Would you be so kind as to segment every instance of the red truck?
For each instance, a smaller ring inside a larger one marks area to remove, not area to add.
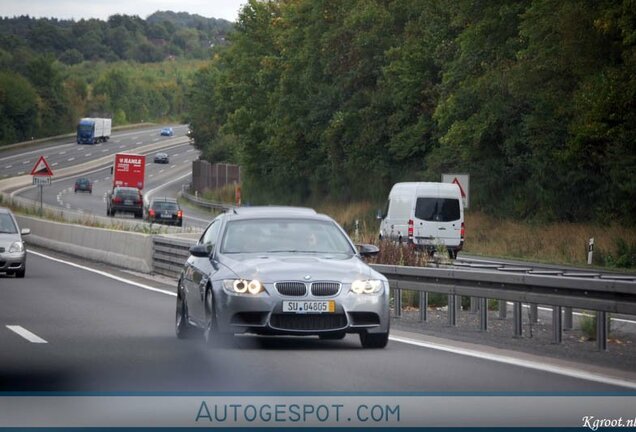
[[[143,218],[143,197],[141,191],[144,187],[145,167],[145,156],[141,155],[123,153],[115,154],[113,170],[113,190],[107,194],[107,216],[113,216],[117,212],[122,212],[133,213],[136,218]]]

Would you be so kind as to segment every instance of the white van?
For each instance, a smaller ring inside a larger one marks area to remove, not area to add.
[[[385,238],[400,242],[406,242],[413,245],[418,249],[434,251],[437,245],[445,245],[451,258],[456,258],[457,252],[462,249],[464,241],[464,212],[460,189],[458,185],[450,183],[424,182],[396,183],[391,189],[380,227],[380,239]]]

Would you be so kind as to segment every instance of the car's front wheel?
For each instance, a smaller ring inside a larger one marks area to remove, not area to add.
[[[360,335],[360,341],[363,348],[374,348],[376,349],[381,348],[385,348],[388,342],[389,332],[381,333],[373,333],[361,332]]]
[[[190,337],[193,333],[194,329],[189,323],[189,317],[187,305],[183,291],[179,285],[177,293],[176,310],[176,315],[175,324],[176,334],[179,339],[186,339]]]

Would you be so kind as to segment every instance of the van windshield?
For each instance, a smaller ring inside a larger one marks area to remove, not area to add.
[[[448,198],[426,198],[417,198],[415,213],[415,217],[422,220],[429,221],[446,222],[455,221],[460,219],[460,207],[458,199]]]

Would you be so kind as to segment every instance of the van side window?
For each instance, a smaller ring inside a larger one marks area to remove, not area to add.
[[[455,221],[460,219],[460,207],[458,199],[446,198],[418,198],[416,202],[415,217],[422,220],[429,221],[446,222]]]
[[[390,203],[390,199],[388,199],[385,208],[381,216],[382,219],[385,219],[388,215]]]

